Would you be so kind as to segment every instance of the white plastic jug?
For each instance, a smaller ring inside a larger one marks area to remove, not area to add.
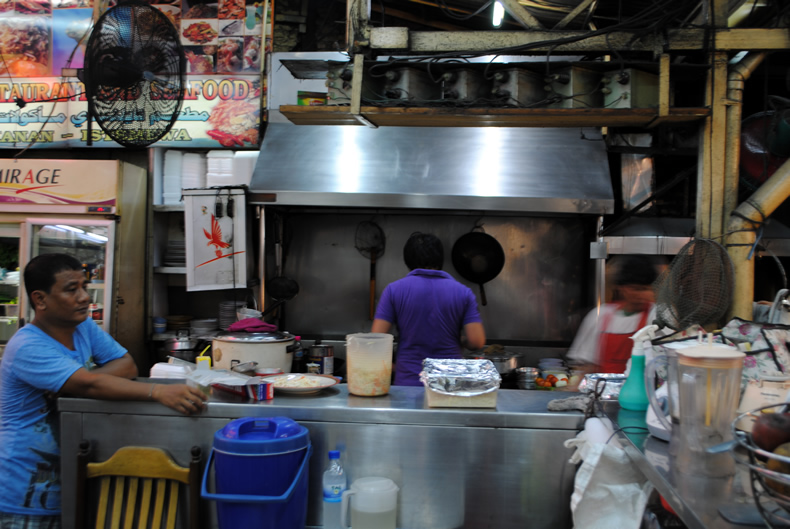
[[[392,369],[393,335],[384,333],[358,333],[347,335],[346,364],[348,390],[350,394],[361,396],[378,396],[385,395],[389,392]]]
[[[395,529],[397,513],[397,496],[399,489],[393,481],[387,478],[379,477],[368,477],[355,480],[347,490],[342,493],[341,514],[341,527],[349,528],[347,516],[349,503],[351,508],[351,529]]]

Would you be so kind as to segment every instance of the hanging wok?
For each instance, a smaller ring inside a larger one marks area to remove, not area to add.
[[[480,231],[472,231],[460,237],[455,243],[452,249],[452,262],[455,269],[463,278],[480,286],[481,303],[484,307],[487,303],[483,284],[495,278],[503,269],[505,258],[504,252],[498,241],[492,236]]]

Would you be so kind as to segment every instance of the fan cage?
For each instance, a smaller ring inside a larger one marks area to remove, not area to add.
[[[176,29],[163,12],[146,4],[134,0],[112,7],[100,17],[92,31],[85,51],[85,85],[90,115],[109,137],[124,146],[147,146],[159,140],[169,132],[177,118],[182,104],[185,81],[186,58]]]

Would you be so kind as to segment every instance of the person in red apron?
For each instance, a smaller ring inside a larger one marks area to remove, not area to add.
[[[624,373],[634,344],[630,338],[635,332],[650,323],[654,299],[653,284],[657,276],[655,265],[649,258],[641,256],[629,256],[620,262],[620,266],[615,277],[615,292],[617,301],[603,305],[600,310],[594,309],[585,317],[569,350],[567,356],[574,363],[574,367],[584,372],[611,373]]]

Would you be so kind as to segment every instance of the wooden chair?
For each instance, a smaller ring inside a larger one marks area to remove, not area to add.
[[[175,529],[180,484],[188,485],[188,529],[199,529],[199,518],[201,463],[202,450],[197,445],[191,448],[192,457],[188,468],[178,466],[165,451],[158,448],[133,446],[121,447],[105,462],[89,462],[92,447],[90,441],[82,440],[78,457],[75,528],[80,529],[90,527],[97,529]],[[97,481],[98,497],[94,489],[89,489]],[[97,498],[95,506],[88,505]]]

